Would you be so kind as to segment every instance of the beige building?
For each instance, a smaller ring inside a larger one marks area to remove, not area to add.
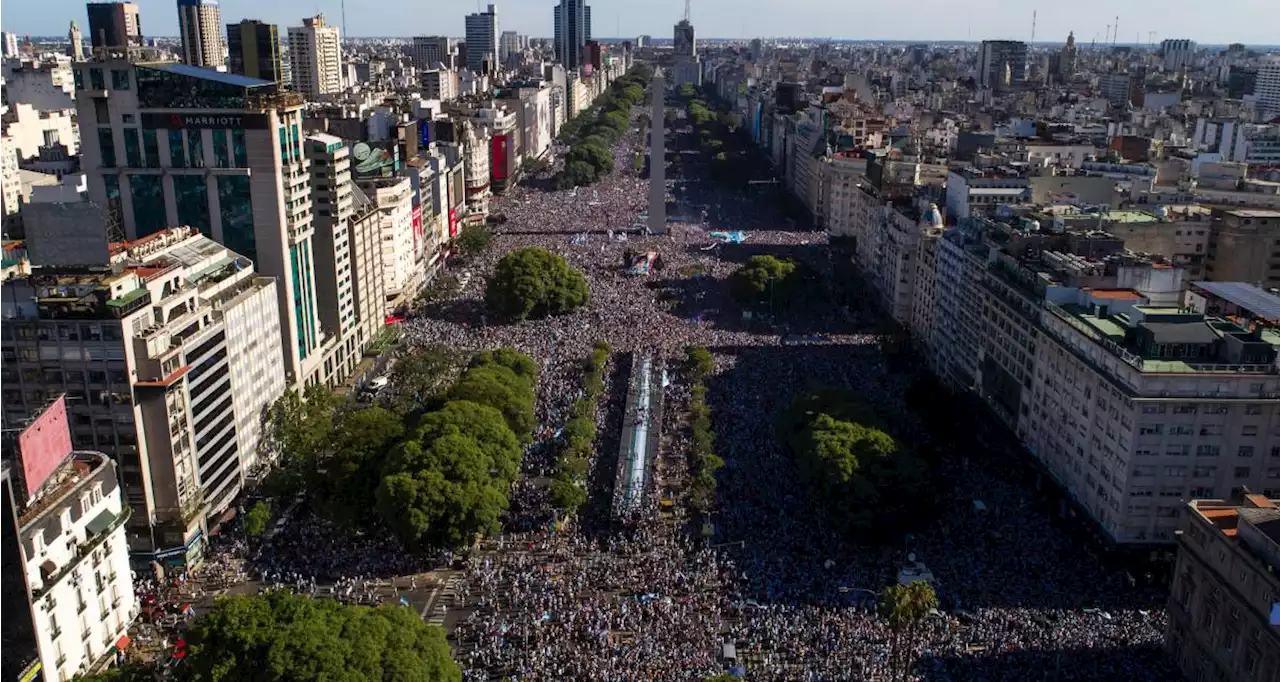
[[[1179,538],[1179,550],[1168,608],[1167,648],[1186,678],[1194,682],[1269,682],[1280,677],[1280,507],[1269,496],[1243,493],[1229,500],[1194,500],[1185,506],[1183,530]]]
[[[220,10],[217,0],[178,0],[177,4],[183,61],[189,65],[208,68],[217,68],[224,64],[224,48]]]
[[[1280,211],[1257,209],[1217,209],[1212,214],[1212,230],[1208,247],[1208,263],[1206,267],[1206,279],[1218,281],[1238,281],[1254,283],[1266,288],[1280,286]]]
[[[303,26],[288,28],[289,56],[292,77],[293,89],[310,99],[341,92],[343,88],[342,78],[343,60],[338,27],[326,24],[324,14],[303,19]]]
[[[323,364],[324,383],[332,385],[342,381],[351,374],[359,360],[362,347],[357,331],[357,316],[354,297],[350,233],[350,223],[354,208],[350,150],[339,137],[317,132],[305,139],[305,152],[311,163],[315,264],[318,316],[324,333],[336,341]]]

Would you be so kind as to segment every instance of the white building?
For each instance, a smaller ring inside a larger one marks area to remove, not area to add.
[[[339,28],[326,23],[324,15],[320,14],[303,20],[303,26],[288,28],[289,58],[293,89],[310,99],[341,92],[343,88],[342,78],[343,62]]]
[[[495,4],[489,4],[485,12],[470,14],[465,17],[465,43],[466,47],[465,64],[468,69],[478,73],[492,73],[497,70],[499,62],[499,33],[498,18]]]
[[[335,384],[351,374],[359,360],[364,342],[359,336],[354,296],[350,225],[354,212],[354,185],[352,181],[350,150],[339,137],[316,132],[305,139],[305,151],[311,165],[315,234],[314,241],[317,303],[321,327],[326,334],[336,339],[331,356],[324,360],[324,384]]]
[[[133,589],[125,530],[131,511],[124,503],[117,479],[117,465],[101,452],[71,452],[69,439],[62,435],[59,445],[68,449],[31,454],[36,458],[49,457],[54,468],[36,491],[28,492],[22,466],[3,465],[5,602],[6,663],[12,648],[23,648],[25,668],[5,671],[15,679],[41,679],[51,682],[62,682],[106,664],[118,650],[128,646],[127,630],[139,610]],[[48,410],[60,410],[60,423],[49,423],[48,411],[37,418],[43,429],[67,431],[65,403],[60,397]]]
[[[1280,59],[1273,59],[1258,68],[1254,93],[1257,103],[1257,107],[1263,117],[1268,119],[1280,115]]]
[[[10,138],[20,164],[40,157],[42,148],[51,148],[60,145],[65,146],[67,156],[75,156],[80,151],[80,139],[77,127],[73,119],[72,110],[60,110],[40,111],[27,104],[18,104],[10,109],[8,121],[5,125],[5,135]]]
[[[378,221],[382,248],[383,282],[387,300],[397,299],[406,295],[411,299],[422,279],[421,274],[415,271],[414,231],[412,209],[412,187],[408,177],[365,179],[357,181],[361,188],[378,209]]]
[[[62,55],[47,55],[37,59],[16,59],[5,61],[3,68],[6,103],[11,107],[21,104],[28,104],[38,112],[75,110],[73,72],[71,66],[72,60]]]
[[[1165,71],[1179,71],[1189,67],[1197,46],[1195,42],[1187,39],[1166,39],[1161,42],[1161,51],[1163,55],[1163,67]]]
[[[223,29],[218,0],[178,0],[177,5],[183,62],[189,65],[210,68],[218,68],[225,64],[225,48],[222,36]]]

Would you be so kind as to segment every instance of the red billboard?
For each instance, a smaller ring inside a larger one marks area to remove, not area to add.
[[[420,257],[425,244],[423,238],[422,207],[419,205],[414,207],[412,211],[413,243],[414,253],[416,257]]]
[[[510,136],[506,134],[496,134],[491,137],[491,179],[496,182],[506,180],[509,176],[508,164],[510,157]]]
[[[56,471],[72,452],[72,446],[64,394],[54,401],[24,429],[18,437],[18,449],[28,499]]]
[[[457,210],[454,208],[450,208],[448,213],[449,225],[449,234],[451,239],[457,237],[459,229],[457,214]]]

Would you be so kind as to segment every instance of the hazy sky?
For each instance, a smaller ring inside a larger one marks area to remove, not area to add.
[[[1280,0],[878,0],[693,0],[691,16],[700,37],[796,36],[918,40],[1031,39],[1032,10],[1038,10],[1036,41],[1058,41],[1073,29],[1079,42],[1104,41],[1108,26],[1120,15],[1118,42],[1146,41],[1154,30],[1156,42],[1164,38],[1190,38],[1202,43],[1280,44]],[[477,10],[472,3],[458,0],[349,0],[347,10],[347,32],[354,36],[463,35],[463,15]],[[597,0],[593,1],[593,34],[603,37],[649,35],[670,38],[672,24],[682,16],[684,0]],[[85,23],[84,2],[77,0],[12,0],[5,2],[0,27],[20,34],[49,35],[65,34],[70,19]],[[324,11],[333,23],[342,23],[340,0],[221,0],[223,22],[253,17],[285,26],[300,25],[301,17]],[[540,37],[551,35],[554,0],[509,0],[497,3],[500,28]],[[175,0],[138,0],[144,35],[177,35]]]

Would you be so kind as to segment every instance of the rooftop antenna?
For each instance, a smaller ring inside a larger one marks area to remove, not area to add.
[[[1037,15],[1037,11],[1033,9],[1033,14],[1031,32],[1031,39],[1030,41],[1033,45],[1035,42],[1036,26]]]
[[[1118,39],[1118,22],[1119,18],[1118,15],[1115,18],[1115,20],[1112,41],[1112,45],[1114,46]]]
[[[345,0],[342,0],[340,4],[341,9],[342,29],[342,35],[348,38],[350,37],[348,32],[346,23],[345,18]]]
[[[690,22],[690,4],[691,0],[685,0],[683,20],[686,22]]]

